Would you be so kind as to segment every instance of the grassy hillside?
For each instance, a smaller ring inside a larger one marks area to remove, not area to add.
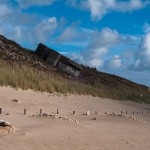
[[[28,89],[32,89],[38,91],[44,92],[44,91],[52,93],[53,92],[57,92],[65,94],[69,93],[78,94],[98,96],[100,97],[109,98],[120,100],[132,100],[138,102],[143,102],[150,103],[150,91],[148,87],[134,83],[130,81],[120,77],[113,75],[97,71],[96,69],[82,66],[83,70],[80,77],[77,79],[67,74],[62,72],[56,68],[51,67],[41,60],[32,52],[28,50],[23,48],[19,45],[13,41],[9,40],[2,36],[0,36],[0,85],[5,86],[10,86],[16,88]],[[141,96],[142,93],[142,98]]]
[[[142,102],[150,103],[150,94],[146,91],[141,90],[143,89],[135,90],[134,88],[128,87],[128,89],[126,85],[120,85],[118,84],[117,88],[112,86],[103,85],[103,86],[98,85],[93,85],[93,86],[87,83],[87,84],[83,82],[69,80],[64,78],[60,75],[55,73],[40,71],[37,70],[32,67],[27,66],[23,65],[19,65],[15,63],[8,63],[2,60],[0,60],[0,85],[5,86],[10,86],[16,88],[28,89],[32,89],[36,91],[40,91],[43,92],[45,91],[50,93],[55,92],[57,92],[65,94],[70,93],[77,94],[90,95],[102,97],[107,98],[111,98],[121,100],[131,100],[139,102],[144,101]],[[141,97],[141,92],[143,95],[143,97]]]
[[[4,86],[10,86],[15,88],[19,88],[19,87],[26,90],[27,89],[32,89],[38,91],[44,92],[44,91],[52,93],[53,92],[57,92],[65,94],[69,93],[80,94],[87,94],[95,96],[99,96],[102,95],[97,92],[101,90],[99,90],[89,85],[84,84],[77,81],[72,81],[64,78],[60,75],[55,73],[40,71],[37,70],[32,67],[27,66],[23,65],[19,65],[15,63],[13,65],[1,60],[0,61],[0,85]]]

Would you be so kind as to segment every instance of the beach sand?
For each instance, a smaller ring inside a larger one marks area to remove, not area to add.
[[[0,114],[0,120],[5,120],[10,122],[15,128],[16,132],[7,134],[0,134],[0,150],[71,150],[150,150],[150,114],[147,113],[150,112],[150,104],[141,104],[128,101],[119,101],[89,96],[69,95],[64,95],[56,93],[54,94],[35,92],[31,90],[26,90],[24,91],[20,89],[16,90],[9,87],[0,87],[0,108],[2,108],[2,114]],[[33,117],[29,116],[33,114],[40,111],[42,108],[42,112],[54,115],[59,109],[59,115],[77,119],[80,124],[73,123],[66,120],[57,119],[53,119],[50,117],[45,117],[39,116]],[[120,112],[123,111],[124,116],[111,115],[107,115],[113,113],[118,114],[122,113]],[[84,115],[87,110],[90,111],[90,115]],[[27,113],[25,116],[23,113],[26,107]],[[76,113],[74,116],[72,113],[74,110]],[[12,100],[14,99],[18,100],[18,102]]]

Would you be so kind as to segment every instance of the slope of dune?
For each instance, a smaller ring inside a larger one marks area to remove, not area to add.
[[[135,83],[124,78],[98,71],[94,68],[91,68],[86,66],[82,66],[83,70],[78,78],[73,77],[57,68],[58,67],[54,68],[46,63],[42,60],[32,51],[21,47],[19,44],[0,35],[0,85],[8,85],[14,87],[18,86],[24,89],[35,89],[35,90],[51,92],[56,91],[60,93],[73,93],[96,96],[121,100],[129,100],[129,99],[134,101],[150,103],[150,91],[148,87]],[[53,80],[54,84],[46,81],[50,79]],[[42,88],[35,85],[41,84],[44,83]],[[15,83],[10,82],[16,79],[18,84]],[[60,80],[62,82],[57,84],[59,85],[54,85]],[[42,83],[38,83],[41,81],[42,79]]]

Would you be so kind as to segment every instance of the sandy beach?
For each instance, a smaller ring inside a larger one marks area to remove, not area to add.
[[[15,128],[16,132],[7,134],[0,134],[0,150],[33,150],[37,149],[42,150],[101,150],[150,150],[150,104],[141,104],[128,101],[119,101],[89,96],[69,95],[63,95],[57,93],[53,94],[37,92],[30,90],[24,91],[20,89],[16,90],[9,87],[0,87],[0,108],[2,108],[2,114],[0,114],[0,120],[5,120],[10,122]],[[72,118],[77,120],[79,124],[70,122],[66,120],[60,119],[53,119],[48,116],[37,116],[31,117],[32,114],[39,113],[40,109],[42,109],[42,112],[48,114],[55,115],[58,108],[59,112],[59,116],[64,116],[68,118]],[[109,115],[113,113],[120,114],[122,110],[123,116],[113,115]],[[90,111],[90,115],[84,115],[86,111]],[[26,115],[24,115],[24,108],[27,110]],[[17,102],[12,100],[14,99],[19,101]],[[76,113],[73,116],[73,111]]]

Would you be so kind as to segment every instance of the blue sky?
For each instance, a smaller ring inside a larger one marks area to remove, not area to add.
[[[24,47],[35,50],[37,46],[37,44],[41,42],[51,47],[81,64],[84,64],[92,67],[96,67],[98,70],[118,75],[139,83],[150,86],[150,0],[41,0],[0,0],[0,33],[8,38],[16,41]]]

